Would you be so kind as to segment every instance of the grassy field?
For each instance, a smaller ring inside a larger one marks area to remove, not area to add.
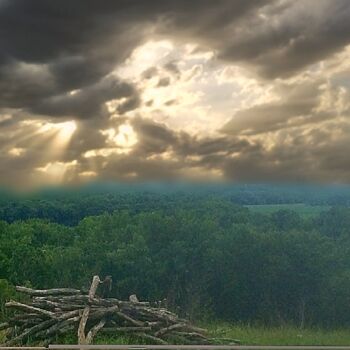
[[[229,338],[239,340],[242,345],[350,345],[350,329],[331,330],[311,329],[302,330],[292,327],[280,327],[272,328],[242,325],[224,324],[213,324],[209,325],[202,325],[209,330],[210,336],[217,338]],[[145,344],[139,340],[121,336],[117,337],[98,336],[93,343],[98,344]],[[76,344],[76,335],[72,334],[71,336],[67,336],[63,339],[57,339],[55,343]],[[0,333],[0,344],[4,340]]]
[[[312,217],[316,216],[320,213],[329,209],[329,206],[314,206],[301,203],[297,203],[295,204],[274,204],[268,205],[270,204],[264,205],[247,205],[246,207],[255,212],[258,212],[264,214],[269,214],[275,212],[279,210],[292,210],[296,212],[303,217]]]
[[[242,345],[350,345],[350,329],[331,330],[311,329],[302,330],[292,327],[286,327],[270,328],[244,325],[220,324],[221,325],[214,324],[206,327],[210,330],[210,334],[214,337],[232,338],[240,340]]]

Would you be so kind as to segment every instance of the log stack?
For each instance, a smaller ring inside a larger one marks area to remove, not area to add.
[[[185,319],[179,317],[165,308],[158,306],[153,306],[148,302],[140,302],[135,295],[131,296],[129,301],[123,301],[118,299],[98,296],[97,289],[102,283],[97,275],[95,276],[88,293],[75,289],[64,288],[43,290],[36,290],[20,286],[16,287],[17,291],[29,295],[28,302],[24,303],[13,301],[6,302],[6,307],[15,310],[14,314],[6,323],[0,324],[0,330],[6,330],[6,346],[19,345],[27,343],[36,344],[47,344],[57,341],[57,337],[69,333],[76,332],[79,344],[91,344],[97,333],[103,333],[111,335],[127,335],[152,344],[167,344],[171,343],[184,344],[212,344],[216,341],[207,337],[206,330],[192,325]]]

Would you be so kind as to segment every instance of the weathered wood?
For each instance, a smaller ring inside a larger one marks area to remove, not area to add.
[[[78,344],[86,344],[86,340],[85,329],[87,321],[89,316],[90,310],[90,305],[86,306],[83,312],[78,329]],[[99,276],[94,276],[93,279],[89,292],[88,296],[89,300],[89,302],[92,302],[95,296],[98,287],[100,283],[100,279]]]
[[[129,301],[134,303],[138,303],[139,301],[136,295],[137,294],[133,294],[129,296]]]
[[[44,296],[65,295],[69,295],[82,294],[81,290],[69,288],[62,288],[43,290],[38,290],[25,287],[21,286],[16,286],[16,291],[24,293],[33,296]]]
[[[7,344],[14,345],[21,344],[29,340],[33,342],[48,342],[59,335],[76,330],[79,344],[84,345],[92,343],[98,332],[113,334],[126,334],[146,340],[155,344],[164,345],[174,341],[186,344],[211,344],[218,341],[206,337],[206,330],[193,326],[186,320],[164,308],[158,306],[152,307],[150,303],[139,301],[135,295],[131,296],[128,302],[113,298],[103,298],[96,295],[100,281],[99,276],[94,276],[89,291],[84,293],[79,290],[62,288],[50,290],[40,290],[18,287],[18,291],[30,295],[30,301],[23,303],[12,301],[8,302],[5,306],[18,310],[19,314],[14,315],[5,323],[0,325],[0,329],[7,329]]]
[[[86,342],[87,344],[91,344],[93,339],[100,329],[102,329],[106,323],[107,320],[104,317],[102,320],[93,327],[91,329],[88,333],[86,337]]]
[[[133,324],[133,325],[140,326],[140,327],[144,326],[144,322],[136,320],[122,312],[118,311],[120,312],[116,312],[117,315],[127,321]]]
[[[36,333],[37,332],[50,326],[56,322],[52,319],[51,319],[43,322],[26,330],[26,331],[17,336],[18,337],[13,338],[5,343],[5,347],[6,346],[14,345],[19,343],[19,344],[25,339],[31,335]]]
[[[81,318],[80,321],[78,329],[78,344],[84,344],[86,343],[85,340],[86,339],[85,334],[85,329],[87,321],[89,314],[90,308],[88,305],[84,310]]]
[[[1,323],[0,326],[0,330],[3,330],[9,328],[10,326],[9,322],[3,322],[5,323]]]
[[[117,314],[119,310],[119,307],[117,306],[111,306],[113,307],[105,308],[99,308],[90,310],[90,316],[88,316],[92,319],[100,319],[105,317],[105,316]]]
[[[168,344],[168,342],[160,338],[153,336],[149,334],[143,333],[136,333],[135,336],[138,337],[150,340],[156,344],[164,345]]]
[[[58,322],[59,321],[69,319],[76,316],[79,316],[79,320],[80,319],[82,312],[82,310],[75,310],[73,311],[67,312],[62,314],[57,317]]]
[[[74,328],[74,323],[76,323],[80,320],[80,316],[75,316],[75,317],[64,319],[62,319],[62,321],[58,323],[56,323],[48,328],[39,332],[34,335],[38,338],[46,338],[53,335],[57,334],[61,334],[63,330],[65,331],[70,330]]]
[[[157,337],[163,335],[168,332],[174,330],[183,328],[187,325],[183,323],[178,323],[167,327],[165,327],[161,329],[155,333],[155,337],[156,335]]]
[[[44,315],[48,317],[52,318],[55,316],[54,313],[40,308],[38,308],[24,304],[18,302],[12,301],[5,303],[5,306],[9,308],[13,308],[21,310],[27,312],[33,312],[35,313]]]
[[[93,279],[89,292],[89,301],[92,301],[94,298],[98,287],[101,282],[99,276],[95,275],[93,278]]]

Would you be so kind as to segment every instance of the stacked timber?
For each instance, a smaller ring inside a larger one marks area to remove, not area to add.
[[[0,330],[6,330],[7,341],[4,345],[8,346],[24,344],[29,342],[33,344],[47,344],[55,341],[57,337],[69,333],[76,332],[79,344],[91,344],[97,333],[106,333],[112,335],[128,335],[153,344],[167,344],[171,343],[192,344],[212,344],[216,341],[207,337],[205,329],[195,327],[187,320],[179,317],[165,308],[156,306],[151,306],[149,302],[140,302],[135,295],[130,296],[129,301],[123,301],[115,298],[103,297],[105,290],[101,297],[96,294],[99,285],[107,286],[95,275],[88,293],[76,289],[64,288],[41,290],[36,290],[20,286],[16,287],[17,291],[29,295],[28,302],[22,303],[15,301],[6,302],[6,307],[15,310],[14,314],[6,323],[0,324]]]

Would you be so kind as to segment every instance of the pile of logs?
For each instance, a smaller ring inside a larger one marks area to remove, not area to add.
[[[6,329],[7,342],[3,345],[7,346],[24,344],[29,342],[33,344],[37,343],[46,344],[54,342],[58,336],[69,333],[76,332],[79,344],[91,344],[97,333],[106,333],[112,335],[128,335],[153,344],[167,344],[171,343],[192,344],[213,344],[214,340],[207,337],[205,330],[192,325],[185,319],[180,318],[175,314],[159,306],[152,306],[147,302],[140,302],[135,295],[130,296],[129,301],[122,301],[118,299],[98,296],[96,292],[101,282],[98,276],[94,276],[89,293],[74,289],[64,288],[44,290],[36,290],[18,286],[17,291],[29,295],[28,302],[24,303],[13,301],[6,303],[6,307],[16,310],[14,314],[6,323],[0,324],[0,330]]]

